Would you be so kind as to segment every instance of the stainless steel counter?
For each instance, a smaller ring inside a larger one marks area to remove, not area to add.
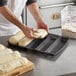
[[[52,61],[52,60],[45,57],[43,57],[29,51],[29,52],[23,49],[21,49],[13,48],[21,52],[22,55],[26,57],[30,60],[35,64],[35,69],[25,74],[21,75],[22,76],[57,76],[69,73],[75,73],[76,71],[76,40],[74,40],[70,39],[69,41],[69,45],[68,46],[64,51],[57,59],[58,60]],[[0,37],[0,43],[4,44],[4,45],[8,46],[8,37]],[[57,30],[50,30],[50,32],[56,34],[60,35],[62,34],[57,34],[61,32],[60,29],[55,29]],[[75,76],[76,76],[76,74],[72,75]],[[71,75],[66,75],[69,76]]]

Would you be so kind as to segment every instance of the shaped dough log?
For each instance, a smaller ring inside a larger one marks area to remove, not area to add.
[[[16,45],[21,39],[25,37],[24,33],[21,31],[20,31],[13,36],[9,38],[9,42],[12,44]]]
[[[46,30],[44,29],[38,29],[38,32],[40,33],[34,33],[34,37],[37,38],[43,38],[47,36],[48,34]]]
[[[44,29],[39,29],[40,34],[41,32],[41,37],[39,38],[43,38],[47,36],[48,34],[48,32]]]
[[[36,39],[41,37],[42,34],[39,32],[38,33],[34,33],[34,36]]]
[[[19,44],[18,45],[22,47],[24,47],[31,43],[34,39],[29,38],[25,37],[17,43]]]
[[[23,39],[18,42],[18,44],[19,46],[24,47],[31,43],[34,39],[29,38],[25,37]],[[34,37],[37,38],[43,38],[48,34],[46,30],[44,29],[39,29],[39,33],[34,33]]]

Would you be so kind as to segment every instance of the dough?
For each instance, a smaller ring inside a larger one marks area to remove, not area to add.
[[[41,37],[39,38],[43,38],[47,36],[48,34],[48,32],[44,29],[39,29],[40,34],[41,32]]]
[[[62,25],[62,36],[72,38],[76,39],[76,23],[71,23],[73,22],[69,23],[65,23],[65,25]]]
[[[0,44],[0,50],[2,50],[6,48],[4,45]]]
[[[47,32],[45,29],[38,29],[38,32],[40,33],[34,33],[34,37],[37,38],[42,38],[46,37],[48,33]]]
[[[9,38],[9,42],[14,45],[16,45],[18,43],[19,46],[25,46],[29,44],[33,39],[28,38],[24,35],[22,31],[19,31],[18,33],[13,36]],[[39,33],[34,33],[35,38],[43,38],[48,34],[46,30],[44,29],[39,29]]]
[[[9,61],[2,64],[0,64],[0,72],[5,73],[6,73],[13,70],[14,69],[21,66],[26,65],[27,65],[28,61],[26,58],[22,57],[20,57],[20,58]]]
[[[7,49],[4,49],[0,50],[0,56],[3,55],[9,54],[13,52],[11,49],[5,48]]]
[[[6,50],[1,50],[0,53],[0,74],[3,74],[13,70],[14,69],[21,66],[26,65],[27,65],[28,61],[28,59],[21,56],[21,55],[18,51],[14,51],[14,52],[10,49],[7,48]],[[10,54],[9,51],[12,51]]]
[[[7,53],[2,54],[4,53],[1,54],[0,52],[0,64],[6,62],[6,61],[9,62],[11,60],[17,59],[21,57],[19,53],[16,52],[10,53],[9,54],[7,50]],[[4,52],[5,52],[5,51],[4,50]]]
[[[38,33],[34,33],[34,36],[36,39],[41,37],[42,34],[39,32]]]
[[[25,37],[23,39],[18,42],[18,45],[22,47],[24,47],[31,43],[34,39],[29,38]],[[44,29],[39,29],[39,31],[38,29],[39,33],[34,33],[34,37],[37,38],[43,38],[48,34],[46,30]]]
[[[15,51],[11,54],[16,57],[21,57],[21,54],[17,51]]]
[[[34,39],[29,38],[25,37],[17,43],[19,44],[18,45],[22,47],[24,47],[31,43]]]
[[[11,71],[14,70],[14,69],[24,65],[27,65],[28,63],[28,59],[21,56],[21,54],[17,51],[13,51],[12,49],[8,48],[1,44],[0,43],[0,76],[3,76],[1,74],[3,74]]]
[[[9,42],[12,44],[16,45],[18,42],[19,41],[26,36],[24,34],[22,31],[20,31],[13,36],[9,38]]]

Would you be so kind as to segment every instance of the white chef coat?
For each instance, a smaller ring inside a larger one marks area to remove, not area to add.
[[[12,35],[16,33],[20,30],[17,26],[8,21],[4,16],[0,14],[0,36],[3,36]],[[23,20],[21,18],[21,14],[23,9],[25,5],[27,0],[8,0],[8,1],[7,5],[16,16],[16,18],[17,16],[19,20]]]

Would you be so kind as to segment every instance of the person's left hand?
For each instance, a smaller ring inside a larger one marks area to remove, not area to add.
[[[38,29],[45,29],[48,33],[48,26],[43,22],[39,22],[37,25]]]

